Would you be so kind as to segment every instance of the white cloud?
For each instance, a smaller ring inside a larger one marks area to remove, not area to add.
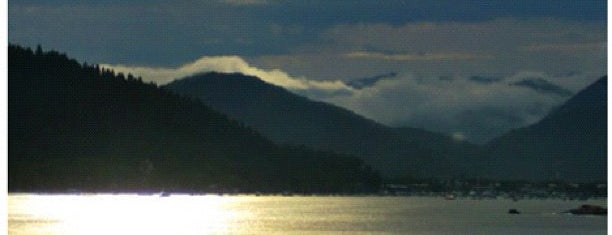
[[[532,89],[510,85],[511,83],[536,76],[551,81],[556,80],[548,75],[536,72],[521,72],[492,83],[484,83],[472,81],[467,77],[454,77],[447,79],[441,79],[437,77],[421,77],[404,73],[393,79],[380,81],[374,86],[355,91],[348,95],[322,98],[326,101],[352,110],[367,117],[388,125],[417,127],[438,132],[446,133],[456,139],[464,139],[481,143],[514,128],[522,127],[536,122],[545,116],[550,110],[564,102],[568,98],[538,92]]]
[[[130,73],[137,76],[141,76],[145,81],[152,81],[161,85],[168,83],[174,80],[199,73],[215,71],[226,73],[240,73],[255,76],[268,83],[289,89],[298,90],[312,89],[325,90],[349,90],[352,89],[340,81],[316,81],[303,78],[296,78],[279,69],[265,70],[249,65],[245,60],[238,56],[205,56],[193,62],[185,64],[176,68],[135,66],[121,65],[101,64],[102,67],[113,69],[117,72]]]

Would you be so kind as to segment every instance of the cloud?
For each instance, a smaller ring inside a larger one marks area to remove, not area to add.
[[[270,3],[270,1],[268,0],[220,0],[220,2],[233,5],[239,6],[258,5],[265,5]]]
[[[152,81],[160,85],[165,84],[177,79],[199,73],[214,71],[228,73],[241,73],[258,77],[268,83],[294,90],[301,90],[314,89],[324,91],[350,90],[352,89],[340,81],[317,81],[304,78],[296,78],[279,69],[265,70],[249,65],[245,60],[238,56],[204,56],[193,62],[188,63],[175,68],[121,65],[101,64],[102,67],[113,69],[117,72],[130,73],[141,77],[146,81]]]
[[[601,24],[590,22],[577,22],[567,21],[551,18],[532,18],[528,19],[512,18],[498,18],[494,20],[470,22],[456,22],[452,21],[440,22],[410,22],[400,25],[378,24],[355,24],[337,25],[327,30],[323,36],[332,45],[350,51],[402,52],[408,56],[389,57],[381,53],[354,53],[358,56],[370,56],[374,58],[395,58],[403,60],[409,60],[428,57],[423,55],[431,54],[434,59],[438,57],[447,58],[466,57],[470,58],[474,55],[483,56],[500,54],[492,52],[507,52],[519,49],[541,50],[560,49],[604,49],[606,29]]]
[[[536,122],[542,118],[551,110],[565,101],[569,97],[547,92],[542,92],[531,87],[510,85],[531,78],[535,73],[547,80],[556,80],[547,74],[532,72],[521,72],[486,83],[475,81],[469,76],[442,80],[437,77],[421,77],[407,73],[401,73],[396,78],[388,80],[381,80],[374,85],[353,92],[349,95],[321,98],[326,101],[352,110],[369,118],[391,126],[405,126],[422,128],[447,134],[457,139],[463,139],[479,143],[483,143],[511,129],[525,126]]]
[[[377,52],[359,51],[355,51],[344,54],[348,58],[361,58],[383,60],[399,61],[422,60],[427,60],[431,61],[440,60],[463,60],[486,59],[491,59],[495,57],[489,55],[480,54],[460,53],[446,52],[448,53],[429,53],[407,54],[388,54]]]
[[[338,79],[318,80],[301,76],[297,77],[278,69],[264,69],[251,65],[239,56],[204,56],[197,60],[174,68],[146,67],[115,65],[101,65],[119,72],[130,73],[141,76],[146,80],[164,84],[176,79],[198,73],[213,71],[231,73],[237,72],[258,77],[267,82],[284,88],[315,100],[327,102],[346,108],[366,117],[387,125],[415,127],[448,134],[458,140],[466,140],[478,143],[483,143],[511,129],[525,126],[537,122],[555,107],[563,103],[568,97],[551,91],[561,89],[565,92],[571,92],[564,87],[569,84],[573,92],[584,87],[573,84],[580,80],[583,85],[589,81],[584,74],[574,73],[563,76],[554,76],[542,72],[522,71],[506,76],[488,76],[475,74],[466,76],[454,75],[442,79],[438,76],[420,76],[406,71],[389,73],[363,79]],[[533,78],[539,78],[535,83]]]
[[[597,51],[606,50],[607,46],[607,42],[592,42],[590,43],[555,43],[535,44],[521,47],[522,50],[535,52],[542,51],[553,51],[569,53],[574,53],[582,51]]]
[[[463,76],[482,75],[499,78],[508,76],[523,71],[536,71],[551,74],[567,73],[571,71],[580,71],[589,74],[594,79],[606,73],[607,64],[606,43],[607,34],[605,24],[589,21],[572,21],[555,18],[497,18],[492,20],[474,21],[434,21],[430,22],[416,21],[399,24],[369,23],[340,24],[329,27],[321,33],[320,39],[302,45],[290,53],[248,57],[250,62],[260,67],[269,68],[280,68],[289,73],[307,77],[328,79],[361,77],[365,74],[385,73],[389,71],[406,72],[421,76]]]

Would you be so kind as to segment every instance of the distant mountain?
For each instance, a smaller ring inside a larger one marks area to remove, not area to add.
[[[310,192],[342,192],[378,190],[380,177],[356,157],[298,147],[279,147],[253,130],[213,110],[195,99],[179,96],[168,90],[159,88],[154,84],[146,84],[131,75],[117,74],[105,69],[80,63],[56,52],[47,52],[12,45],[8,47],[9,111],[9,133],[8,181],[9,191],[104,190],[116,191],[151,190],[190,191],[232,189],[237,188],[250,191],[277,191],[286,190]]]
[[[356,79],[347,82],[346,85],[350,86],[356,89],[362,89],[373,86],[381,80],[390,79],[397,77],[397,73],[393,72],[390,72],[392,73],[382,74],[371,77]]]
[[[532,89],[539,92],[553,94],[564,97],[570,97],[572,94],[572,92],[558,85],[552,83],[544,79],[540,78],[531,78],[525,79],[510,84],[516,86],[520,86]]]
[[[345,109],[321,102],[313,101],[276,86],[266,83],[255,77],[238,74],[206,73],[177,80],[164,87],[181,94],[196,97],[209,106],[253,128],[277,143],[295,145],[304,145],[313,148],[360,156],[384,175],[390,177],[398,177],[467,176],[476,174],[480,170],[475,167],[482,159],[478,147],[465,142],[455,141],[448,137],[422,130],[406,128],[400,129],[390,128],[365,118]]]
[[[502,178],[527,179],[561,179],[579,181],[606,181],[607,167],[607,77],[603,77],[574,96],[539,122],[530,126],[512,131],[492,141],[486,146],[493,160],[491,175]]]

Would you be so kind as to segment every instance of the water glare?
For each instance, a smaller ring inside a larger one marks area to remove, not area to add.
[[[170,197],[127,195],[46,195],[42,201],[41,196],[33,195],[18,195],[9,197],[9,209],[11,213],[9,220],[9,234],[216,234],[228,232],[228,222],[241,213],[249,212],[245,211],[228,210],[227,207],[234,199],[230,197],[206,196],[195,197],[184,195],[174,195]]]

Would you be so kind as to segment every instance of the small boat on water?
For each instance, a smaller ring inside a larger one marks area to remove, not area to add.
[[[567,213],[569,213],[575,215],[607,215],[607,209],[600,206],[594,205],[585,204],[578,208],[567,211]]]
[[[456,198],[457,197],[453,194],[447,194],[445,197],[446,200],[455,200]]]
[[[160,197],[169,197],[170,195],[170,193],[168,192],[162,192],[160,195]]]
[[[520,213],[517,209],[511,208],[513,209],[509,209],[508,214],[520,214]]]

